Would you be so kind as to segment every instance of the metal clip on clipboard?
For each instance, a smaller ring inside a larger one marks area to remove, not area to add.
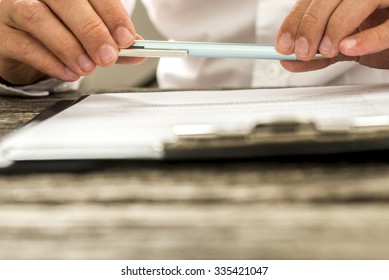
[[[307,119],[290,119],[274,118],[260,122],[251,129],[247,130],[224,130],[218,129],[211,125],[182,125],[174,127],[175,140],[163,144],[166,158],[176,159],[185,158],[199,159],[220,158],[239,158],[317,154],[331,154],[381,150],[389,148],[389,116],[379,116],[377,117],[365,117],[353,119],[349,122],[336,123],[322,127],[316,125],[314,121]]]

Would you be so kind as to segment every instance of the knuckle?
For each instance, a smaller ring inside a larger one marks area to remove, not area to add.
[[[313,27],[311,26],[316,26],[320,24],[320,20],[318,16],[315,14],[311,12],[307,12],[304,16],[302,22],[303,20],[303,25],[307,27],[308,28]]]
[[[51,69],[53,65],[53,61],[51,56],[50,53],[45,53],[40,56],[39,64],[37,66],[38,69]]]
[[[20,38],[9,38],[6,42],[6,48],[9,52],[10,53],[15,53],[17,57],[23,61],[30,57],[33,47],[33,41],[27,38],[22,38],[18,37]]]
[[[90,21],[81,26],[80,30],[81,36],[85,37],[93,35],[94,36],[98,36],[103,34],[105,30],[105,26],[103,22],[100,20],[94,20]]]
[[[31,55],[33,42],[27,39],[19,42],[19,55],[21,56],[22,60],[25,60]]]
[[[122,12],[118,6],[116,5],[110,5],[110,6],[105,8],[104,13],[107,19],[108,17],[110,24],[110,26],[126,25],[126,15],[128,18],[128,14],[126,12]]]
[[[57,45],[55,51],[59,57],[69,57],[70,54],[75,51],[78,50],[78,45],[74,43],[74,42],[73,38],[69,37],[65,37],[61,39],[60,44]]]
[[[45,19],[44,18],[45,16],[47,11],[47,7],[42,2],[38,1],[17,1],[15,4],[15,13],[17,17],[21,22],[23,24],[27,26],[33,25],[38,22]]]
[[[305,14],[306,10],[306,8],[303,2],[304,1],[297,1],[294,6],[290,9],[290,15],[295,16],[300,18]]]
[[[338,13],[334,13],[331,17],[329,21],[328,26],[331,26],[331,28],[336,27],[344,26],[345,24],[345,19],[346,17]]]
[[[285,20],[284,23],[287,23],[288,26],[298,26],[300,22],[302,19],[304,13],[303,12],[300,8],[295,6],[289,11],[288,15]]]
[[[110,6],[105,8],[104,12],[107,16],[115,18],[119,15],[117,7],[114,5],[110,5]]]
[[[389,31],[381,25],[376,28],[371,29],[376,39],[376,44],[380,47],[386,46],[388,45],[389,35]]]

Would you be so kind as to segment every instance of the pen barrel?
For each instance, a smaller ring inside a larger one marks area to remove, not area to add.
[[[274,46],[268,45],[269,46],[260,45],[224,45],[223,47],[216,45],[208,45],[206,49],[199,47],[197,48],[195,47],[189,50],[188,55],[194,57],[222,58],[250,59],[287,60],[297,60],[297,57],[294,55],[283,55],[277,52]]]
[[[195,57],[218,58],[256,59],[281,60],[297,60],[297,58],[294,54],[290,55],[283,55],[277,52],[274,45],[241,44],[229,43],[216,43],[194,42],[161,41],[137,40],[132,47],[136,49],[172,51],[187,51],[188,56]]]

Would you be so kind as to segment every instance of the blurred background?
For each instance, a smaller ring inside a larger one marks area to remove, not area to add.
[[[157,86],[155,82],[155,75],[158,59],[152,58],[140,65],[115,65],[107,69],[103,68],[98,68],[93,75],[90,76],[83,80],[82,85],[82,89],[89,90],[97,89],[118,90],[130,87]],[[149,19],[146,11],[141,1],[137,1],[137,5],[133,14],[132,19],[137,29],[137,33],[141,35],[146,39],[159,40],[163,38],[153,26]]]

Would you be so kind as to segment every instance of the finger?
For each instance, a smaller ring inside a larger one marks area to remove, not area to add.
[[[351,36],[345,39],[340,42],[340,50],[343,54],[353,56],[362,56],[370,54],[377,53],[389,48],[389,21],[382,24],[367,30],[361,32]]]
[[[315,55],[317,54],[320,42],[322,41],[323,35],[326,29],[327,23],[328,20],[337,8],[342,1],[343,0],[314,0],[308,8],[306,12],[301,20],[295,39],[295,47],[294,51],[297,56],[300,60],[312,60]]]
[[[148,58],[136,57],[119,57],[117,64],[140,64],[144,62]],[[136,34],[136,40],[145,40],[140,35]]]
[[[29,33],[40,41],[70,69],[79,75],[86,75],[95,69],[95,65],[86,53],[78,41],[68,29],[66,28],[43,2],[35,1],[22,1],[17,5],[13,5],[7,9],[8,12],[5,21],[10,26],[25,31]]]
[[[90,0],[91,5],[97,13],[102,19],[108,28],[110,32],[115,40],[119,48],[126,48],[132,45],[135,39],[136,35],[135,29],[133,24],[125,8],[120,0]]]
[[[40,0],[47,4],[54,12],[66,25],[82,45],[92,60],[99,66],[106,67],[115,63],[118,57],[118,48],[107,27],[101,18],[88,1],[74,0],[59,1],[55,0]]]
[[[305,72],[319,70],[341,61],[358,61],[358,57],[349,57],[342,55],[338,55],[338,56],[331,58],[327,58],[308,61],[282,61],[280,62],[283,67],[287,70],[291,72],[297,73],[298,72]]]
[[[119,57],[116,63],[119,64],[133,64],[135,65],[143,63],[148,58],[138,57]]]
[[[294,44],[297,32],[301,21],[312,0],[298,0],[294,6],[290,11],[288,15],[283,22],[279,30],[276,41],[276,47],[277,51],[283,54],[288,55],[294,53]]]
[[[0,30],[2,36],[7,39],[0,42],[0,57],[5,61],[21,61],[20,65],[26,64],[39,71],[55,78],[67,81],[75,81],[81,77],[73,72],[67,67],[55,56],[37,40],[28,34],[22,31],[18,31],[8,27],[3,26]],[[16,69],[6,68],[6,63],[1,63],[1,76],[12,83],[21,83],[31,77],[23,77],[23,71],[19,71],[22,69]],[[32,71],[30,71],[30,76]]]
[[[363,1],[347,0],[343,0],[338,7],[334,12],[328,22],[327,28],[320,46],[319,49],[321,53],[329,57],[336,56],[339,52],[339,44],[341,40],[350,35],[354,33],[357,28],[374,12],[377,7],[377,1]]]

